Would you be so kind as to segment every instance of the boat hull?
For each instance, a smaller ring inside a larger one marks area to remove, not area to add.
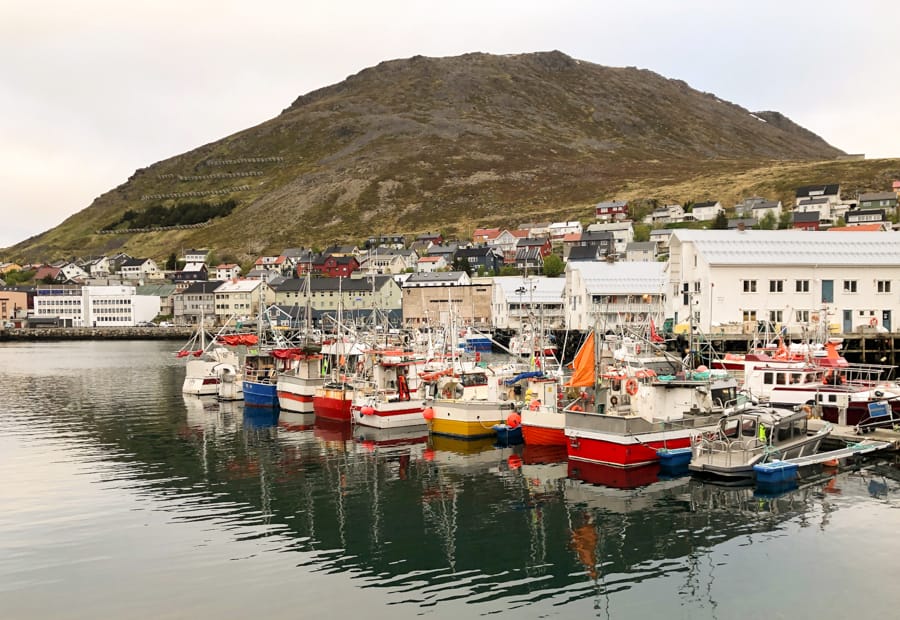
[[[591,463],[626,468],[645,466],[659,461],[658,450],[664,448],[672,449],[689,447],[691,443],[690,435],[676,437],[673,432],[654,436],[650,434],[642,435],[639,439],[635,436],[593,436],[581,434],[570,434],[567,454],[569,459]]]
[[[276,385],[271,383],[264,383],[247,380],[245,379],[242,384],[245,406],[251,407],[270,408],[278,408],[278,401]]]
[[[351,406],[351,413],[353,421],[360,425],[374,428],[385,429],[411,427],[426,427],[427,423],[423,415],[426,403],[423,399],[414,399],[407,401],[373,402],[364,400]],[[372,413],[366,414],[362,412],[371,408]]]
[[[429,429],[432,434],[469,439],[495,436],[493,426],[505,422],[507,415],[514,411],[513,403],[508,402],[446,400],[437,400],[431,405],[435,416],[428,423]]]
[[[316,390],[322,386],[324,380],[317,378],[306,378],[280,374],[277,383],[277,395],[280,408],[299,413],[314,413],[313,401]]]
[[[194,377],[190,376],[186,376],[183,383],[182,392],[187,395],[204,396],[217,396],[219,389],[219,381],[218,377],[212,376],[200,376]]]
[[[351,408],[354,392],[353,390],[329,389],[319,389],[313,398],[313,406],[316,416],[326,419],[342,422],[347,422],[352,421]]]

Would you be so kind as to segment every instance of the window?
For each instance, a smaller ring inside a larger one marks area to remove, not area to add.
[[[783,280],[769,280],[769,293],[778,293],[783,292]]]
[[[808,293],[810,289],[810,280],[795,280],[795,292]]]
[[[743,280],[743,292],[748,293],[753,293],[757,292],[757,280]]]
[[[800,323],[804,323],[804,324],[809,322],[810,314],[808,310],[797,310],[795,313],[795,318],[796,322]]]
[[[757,314],[755,310],[744,310],[742,313],[744,322],[756,322],[757,318]]]
[[[877,280],[877,293],[891,293],[891,280]]]
[[[783,318],[783,310],[769,310],[769,321],[773,323],[781,323]]]
[[[857,280],[843,280],[843,292],[848,293],[857,293]]]

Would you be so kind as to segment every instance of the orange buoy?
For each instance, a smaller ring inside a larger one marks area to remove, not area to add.
[[[434,418],[435,414],[434,409],[430,407],[428,407],[423,410],[423,415],[424,419],[428,420],[432,420]]]
[[[511,429],[515,429],[519,426],[521,422],[521,418],[519,414],[514,411],[507,416],[506,421],[507,426]]]
[[[371,406],[366,405],[368,406],[364,406],[360,409],[360,413],[365,416],[370,416],[375,414],[375,409]]]

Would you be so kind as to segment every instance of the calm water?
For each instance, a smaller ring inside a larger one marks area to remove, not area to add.
[[[898,617],[893,575],[900,547],[900,471],[892,460],[871,461],[833,476],[824,474],[777,498],[755,496],[752,490],[712,487],[684,478],[661,480],[631,491],[569,479],[566,464],[552,463],[555,455],[482,443],[428,442],[426,436],[365,437],[347,427],[320,427],[301,415],[245,412],[241,405],[182,397],[183,366],[172,354],[177,342],[0,344],[0,617],[5,619],[60,618],[302,618],[363,616],[367,618],[458,618],[494,614],[520,618],[648,618],[662,613],[671,618],[793,618]],[[618,484],[634,483],[604,472],[580,470],[571,475]]]

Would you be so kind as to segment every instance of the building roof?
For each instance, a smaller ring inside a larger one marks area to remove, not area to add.
[[[410,274],[405,283],[442,282],[456,282],[462,277],[466,275],[464,271],[455,271],[439,272],[419,272]]]
[[[238,279],[236,280],[228,280],[224,282],[216,289],[215,293],[234,293],[253,292],[264,283],[260,280],[244,279]]]
[[[148,258],[128,258],[122,263],[121,267],[139,267],[143,265],[151,259]]]
[[[567,270],[576,269],[580,271],[588,292],[594,294],[665,294],[668,284],[667,263],[657,262],[584,262],[568,263]]]
[[[167,297],[175,293],[176,289],[176,285],[171,283],[164,283],[160,284],[153,284],[137,286],[135,290],[137,295],[146,296],[152,296]]]
[[[214,280],[210,281],[199,281],[191,283],[187,288],[183,290],[181,294],[190,294],[194,295],[199,294],[212,294],[217,288],[223,284],[223,282],[218,280]]]
[[[900,266],[900,236],[893,232],[873,232],[863,235],[852,232],[827,232],[792,230],[755,230],[735,231],[678,229],[673,236],[682,242],[691,241],[709,265],[845,265]]]
[[[216,269],[231,269],[239,267],[240,266],[234,263],[229,263],[227,264],[221,264],[216,267]]]
[[[318,277],[310,278],[310,291],[314,294],[320,292],[338,291],[345,292],[371,291],[374,285],[375,290],[379,290],[389,281],[393,280],[392,276],[380,275],[379,276],[359,278],[338,278]],[[273,287],[277,292],[305,292],[307,278],[292,278],[284,280]]]
[[[779,207],[779,201],[770,201],[766,200],[761,202],[754,202],[751,208],[755,210],[756,209],[770,209]]]
[[[595,206],[596,209],[605,208],[620,208],[627,207],[628,203],[624,200],[614,200],[612,201],[598,202]]]
[[[807,197],[814,193],[829,196],[837,196],[839,192],[839,184],[827,184],[823,185],[813,185],[800,187],[796,189],[796,197],[799,198]]]
[[[816,223],[820,221],[820,215],[819,211],[811,211],[807,212],[793,212],[793,223]]]
[[[568,261],[598,260],[600,255],[600,249],[598,245],[594,244],[595,245],[576,246],[572,247],[569,252]]]
[[[529,247],[530,248],[540,248],[546,245],[549,241],[545,238],[535,238],[527,237],[525,238],[520,238],[517,242],[517,248]]]
[[[819,197],[815,198],[805,198],[799,201],[797,206],[825,204],[828,203],[828,199],[824,197]]]
[[[718,201],[705,201],[701,202],[693,203],[692,208],[695,209],[700,208],[713,207],[719,204]]]
[[[431,256],[425,255],[427,256],[420,257],[417,262],[420,263],[436,263],[444,259],[443,255],[439,256]]]
[[[858,199],[860,202],[864,201],[887,200],[897,200],[897,195],[893,192],[873,192],[869,193],[864,193],[859,195]]]
[[[870,224],[863,224],[852,226],[831,227],[826,231],[831,232],[869,232],[884,231],[883,223],[872,223]]]
[[[565,278],[531,277],[527,278],[520,276],[493,277],[493,283],[495,290],[499,288],[501,296],[508,301],[546,303],[558,303],[563,300],[563,293],[565,285]]]

